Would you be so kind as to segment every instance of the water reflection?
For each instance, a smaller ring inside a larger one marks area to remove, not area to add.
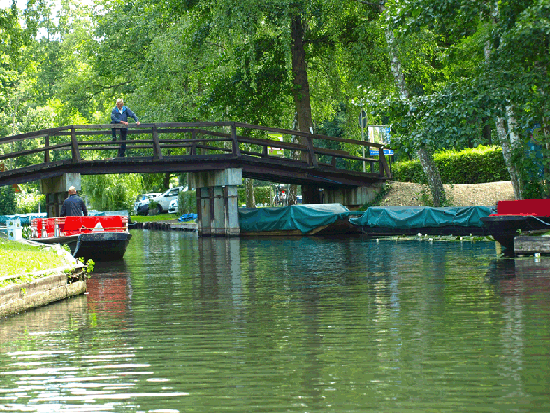
[[[550,306],[547,261],[497,260],[493,243],[462,243],[352,239],[238,239],[201,238],[183,233],[135,231],[124,261],[96,267],[87,295],[6,319],[0,324],[0,407],[12,411],[105,411],[182,412],[187,411],[388,412],[408,410],[423,411],[550,411],[546,388],[550,374],[548,345]]]

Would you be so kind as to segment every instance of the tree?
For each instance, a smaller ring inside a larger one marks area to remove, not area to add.
[[[460,110],[464,115],[479,121],[479,129],[490,127],[494,129],[501,145],[517,198],[521,198],[530,192],[537,196],[542,196],[540,190],[548,179],[548,174],[541,173],[535,158],[527,148],[532,130],[539,124],[542,131],[547,130],[549,80],[547,71],[549,56],[548,52],[549,36],[550,8],[546,0],[469,1],[463,0],[448,0],[444,2],[433,0],[411,0],[398,9],[394,24],[407,34],[428,29],[443,39],[449,51],[445,62],[447,77],[440,90],[452,95]],[[540,152],[544,158],[548,156],[546,142],[540,141]],[[431,120],[433,126],[446,127],[445,123]],[[460,128],[460,122],[453,121],[454,128]],[[490,118],[495,119],[491,124],[486,121]]]
[[[14,190],[11,186],[0,186],[0,215],[7,215],[16,213],[16,198]]]

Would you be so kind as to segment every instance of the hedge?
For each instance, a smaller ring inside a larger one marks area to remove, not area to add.
[[[506,168],[502,154],[502,148],[498,146],[478,146],[480,147],[458,151],[451,150],[434,153],[434,160],[440,172],[443,184],[474,184],[507,180],[511,180],[509,174]],[[423,172],[419,160],[414,160],[392,164],[392,170],[393,180],[405,182],[426,183],[426,178]]]

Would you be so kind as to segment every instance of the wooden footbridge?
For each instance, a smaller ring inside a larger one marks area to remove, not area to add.
[[[57,178],[76,175],[135,173],[191,173],[193,185],[197,190],[197,204],[199,216],[199,233],[206,235],[235,235],[238,231],[237,202],[236,189],[244,177],[279,183],[299,184],[311,189],[316,187],[331,191],[340,191],[338,197],[348,197],[341,192],[373,187],[391,177],[390,169],[384,154],[384,147],[379,144],[235,122],[196,122],[192,123],[165,123],[129,125],[126,141],[112,140],[112,125],[72,125],[0,138],[0,176],[0,186],[40,180],[43,193],[47,195],[48,214],[53,215],[66,195],[67,182]],[[125,157],[114,157],[122,144],[127,148]],[[373,149],[377,156],[363,157],[364,153],[370,154]],[[335,198],[328,198],[327,202],[342,202]]]
[[[228,168],[241,168],[243,177],[275,182],[314,185],[325,188],[367,186],[390,178],[391,174],[381,145],[372,143],[234,122],[198,122],[194,123],[167,123],[130,125],[126,142],[126,158],[113,158],[122,142],[111,140],[111,125],[72,125],[0,138],[0,161],[6,164],[5,170],[0,173],[0,186],[28,182],[61,175],[65,173],[96,174],[190,172],[220,170]],[[362,158],[363,148],[369,154],[371,148],[376,150],[380,156]],[[273,139],[282,137],[283,141]]]

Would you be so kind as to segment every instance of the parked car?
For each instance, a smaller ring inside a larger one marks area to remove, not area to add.
[[[166,211],[168,211],[171,201],[178,198],[179,192],[187,190],[187,187],[180,186],[174,188],[168,189],[165,193],[154,198],[151,200],[158,203],[159,207],[159,213]]]
[[[176,214],[178,210],[178,200],[177,198],[173,200],[169,203],[168,213],[172,214]]]
[[[159,193],[145,193],[147,194],[142,194],[137,197],[135,202],[134,205],[134,215],[147,215],[149,207],[149,203],[150,199],[157,197],[163,194]]]

